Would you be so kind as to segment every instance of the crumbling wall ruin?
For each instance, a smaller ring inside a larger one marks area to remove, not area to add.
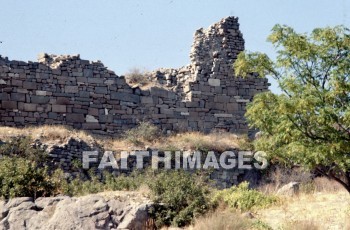
[[[40,55],[38,62],[11,61],[6,58],[0,57],[0,125],[21,127],[30,125],[51,124],[67,125],[79,129],[89,130],[94,133],[111,135],[118,134],[127,129],[134,127],[141,121],[149,121],[159,126],[164,132],[179,131],[198,131],[209,132],[215,129],[223,129],[231,132],[242,133],[250,133],[244,117],[246,103],[252,100],[254,94],[268,90],[267,79],[259,78],[252,76],[245,79],[234,76],[232,65],[239,52],[244,51],[244,42],[243,37],[239,29],[238,18],[228,17],[204,30],[200,29],[195,32],[194,41],[190,55],[191,61],[190,65],[177,69],[163,69],[153,72],[153,77],[161,87],[154,86],[147,89],[143,89],[129,85],[123,76],[118,76],[112,71],[108,69],[100,62],[93,62],[80,59],[79,55],[72,56]]]

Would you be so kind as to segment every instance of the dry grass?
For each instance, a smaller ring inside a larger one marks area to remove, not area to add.
[[[215,212],[210,214],[206,216],[196,219],[195,224],[187,229],[191,230],[232,230],[237,230],[252,229],[250,228],[251,224],[251,221],[241,216],[241,214],[235,212],[223,211],[217,211]]]
[[[59,143],[65,142],[69,137],[75,137],[85,141],[92,141],[93,137],[83,131],[78,131],[64,126],[60,126],[42,125],[44,126],[33,127],[35,126],[23,128],[4,127],[0,127],[0,139],[7,140],[12,137],[24,135],[25,136],[29,136],[35,139],[39,138],[45,142],[52,141],[56,141]]]
[[[136,86],[143,87],[147,86],[151,84],[152,86],[152,81],[151,77],[147,72],[146,70],[142,70],[139,68],[136,67],[132,68],[125,74],[126,82],[132,86]]]
[[[294,229],[301,230],[316,230],[320,229],[320,225],[311,220],[307,220],[299,221],[301,220],[297,220],[295,221],[291,221],[284,224],[282,228],[284,230],[296,230]]]
[[[311,194],[319,192],[335,193],[341,191],[346,191],[338,182],[329,179],[325,177],[319,177],[313,178],[312,174],[308,171],[301,168],[295,168],[293,169],[281,167],[277,167],[273,170],[269,170],[268,174],[265,174],[258,189],[263,192],[269,194],[275,194],[282,186],[287,184],[291,182],[299,182],[299,192],[303,194]]]
[[[163,138],[157,141],[153,146],[159,149],[164,150],[211,150],[221,152],[227,150],[239,148],[239,142],[241,138],[233,134],[229,133],[215,133],[205,134],[198,132],[190,132],[186,133],[183,133]]]
[[[345,191],[345,189],[337,182],[324,177],[318,177],[313,180],[314,190],[316,192],[323,192],[332,193],[336,193],[340,191]]]
[[[275,229],[345,229],[347,216],[348,218],[347,210],[349,210],[350,200],[349,194],[344,191],[339,191],[335,193],[320,192],[311,194],[300,194],[299,196],[289,197],[284,197],[283,205],[277,206],[262,210],[259,210],[256,214],[257,217]],[[288,228],[289,225],[293,228]]]
[[[198,132],[192,132],[176,134],[169,136],[158,136],[152,140],[141,140],[143,141],[142,145],[131,144],[126,138],[117,138],[113,139],[111,138],[91,135],[84,131],[77,130],[64,126],[42,125],[44,126],[35,126],[22,128],[4,127],[0,127],[0,140],[5,141],[12,137],[23,135],[32,137],[34,139],[38,138],[45,142],[50,142],[65,143],[68,138],[73,137],[78,138],[84,141],[89,142],[94,141],[100,145],[106,150],[122,151],[139,150],[140,147],[145,148],[150,147],[155,149],[164,150],[211,150],[221,152],[228,150],[236,149],[247,143],[246,139],[230,133],[215,133],[205,134]]]

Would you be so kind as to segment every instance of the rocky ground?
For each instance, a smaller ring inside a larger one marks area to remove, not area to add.
[[[148,217],[147,211],[152,205],[150,200],[139,193],[135,192],[107,192],[79,197],[72,197],[64,196],[33,199],[28,197],[10,199],[9,201],[0,201],[0,229],[11,229],[15,230],[24,229],[46,229],[44,230],[54,229],[142,229],[146,228]]]

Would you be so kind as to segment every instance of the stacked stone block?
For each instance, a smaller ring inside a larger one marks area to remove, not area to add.
[[[234,17],[228,17],[211,26],[206,30],[201,29],[196,31],[194,43],[190,55],[192,64],[179,69],[163,69],[153,72],[153,77],[159,82],[162,87],[152,87],[144,90],[127,84],[123,76],[118,76],[99,62],[93,62],[80,59],[79,55],[67,56],[60,56],[43,54],[39,56],[38,62],[31,62],[11,61],[6,58],[0,58],[0,125],[21,127],[30,125],[53,124],[65,125],[99,134],[117,135],[126,130],[136,126],[140,121],[149,121],[159,126],[164,132],[177,131],[196,131],[209,132],[215,129],[223,129],[231,132],[242,133],[248,133],[248,128],[244,116],[246,103],[250,101],[256,93],[266,91],[268,87],[267,79],[259,78],[252,76],[245,79],[234,76],[232,65],[237,56],[244,48],[244,41],[239,28],[238,19]]]

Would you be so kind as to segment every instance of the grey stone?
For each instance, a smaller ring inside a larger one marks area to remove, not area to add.
[[[23,84],[23,88],[26,89],[37,89],[37,83],[36,82],[32,82],[24,81]]]
[[[220,79],[208,79],[208,84],[211,86],[220,86]]]
[[[37,110],[37,104],[24,103],[23,108],[24,106],[24,111],[31,112],[33,112]]]
[[[94,116],[88,115],[86,115],[86,122],[90,123],[88,122],[96,123],[94,122],[98,123],[99,122],[98,119],[97,120]]]
[[[66,105],[52,105],[52,112],[62,113],[66,113],[67,112],[67,108]]]
[[[22,93],[11,93],[11,100],[14,101],[18,101],[25,102],[26,98],[26,95]]]
[[[297,182],[291,182],[281,187],[277,192],[277,194],[282,195],[290,196],[297,195],[299,192],[299,184],[301,183]]]
[[[66,105],[70,104],[70,102],[69,98],[63,97],[58,97],[56,101],[56,104],[61,105]]]
[[[36,93],[36,95],[41,96],[46,96],[47,95],[47,91],[45,91],[37,90]]]
[[[31,98],[31,103],[40,104],[47,104],[49,102],[50,98],[51,97],[45,96],[36,96],[32,95]]]
[[[139,98],[141,98],[141,103],[144,104],[153,104],[153,99],[154,98],[150,97],[143,96]]]
[[[1,104],[2,108],[5,109],[17,109],[17,102],[15,101],[2,101]]]
[[[90,78],[93,77],[93,71],[90,69],[84,69],[83,73],[84,77]]]
[[[148,212],[153,203],[144,198],[140,194],[128,192],[109,192],[111,193],[97,194],[79,197],[57,197],[39,198],[34,202],[26,198],[20,198],[10,199],[7,203],[3,201],[0,204],[0,213],[2,213],[2,218],[0,222],[0,229],[48,229],[46,230],[60,229],[142,229],[146,222],[150,217]]]
[[[78,86],[65,86],[65,93],[78,93],[79,91],[79,90]]]
[[[74,122],[81,123],[85,121],[85,118],[83,114],[79,114],[71,113],[72,114],[67,114],[66,117],[67,122]]]
[[[119,92],[111,92],[111,99],[123,101],[137,103],[141,102],[140,101],[140,96],[127,93]]]
[[[95,87],[95,93],[100,94],[107,94],[107,87]]]

